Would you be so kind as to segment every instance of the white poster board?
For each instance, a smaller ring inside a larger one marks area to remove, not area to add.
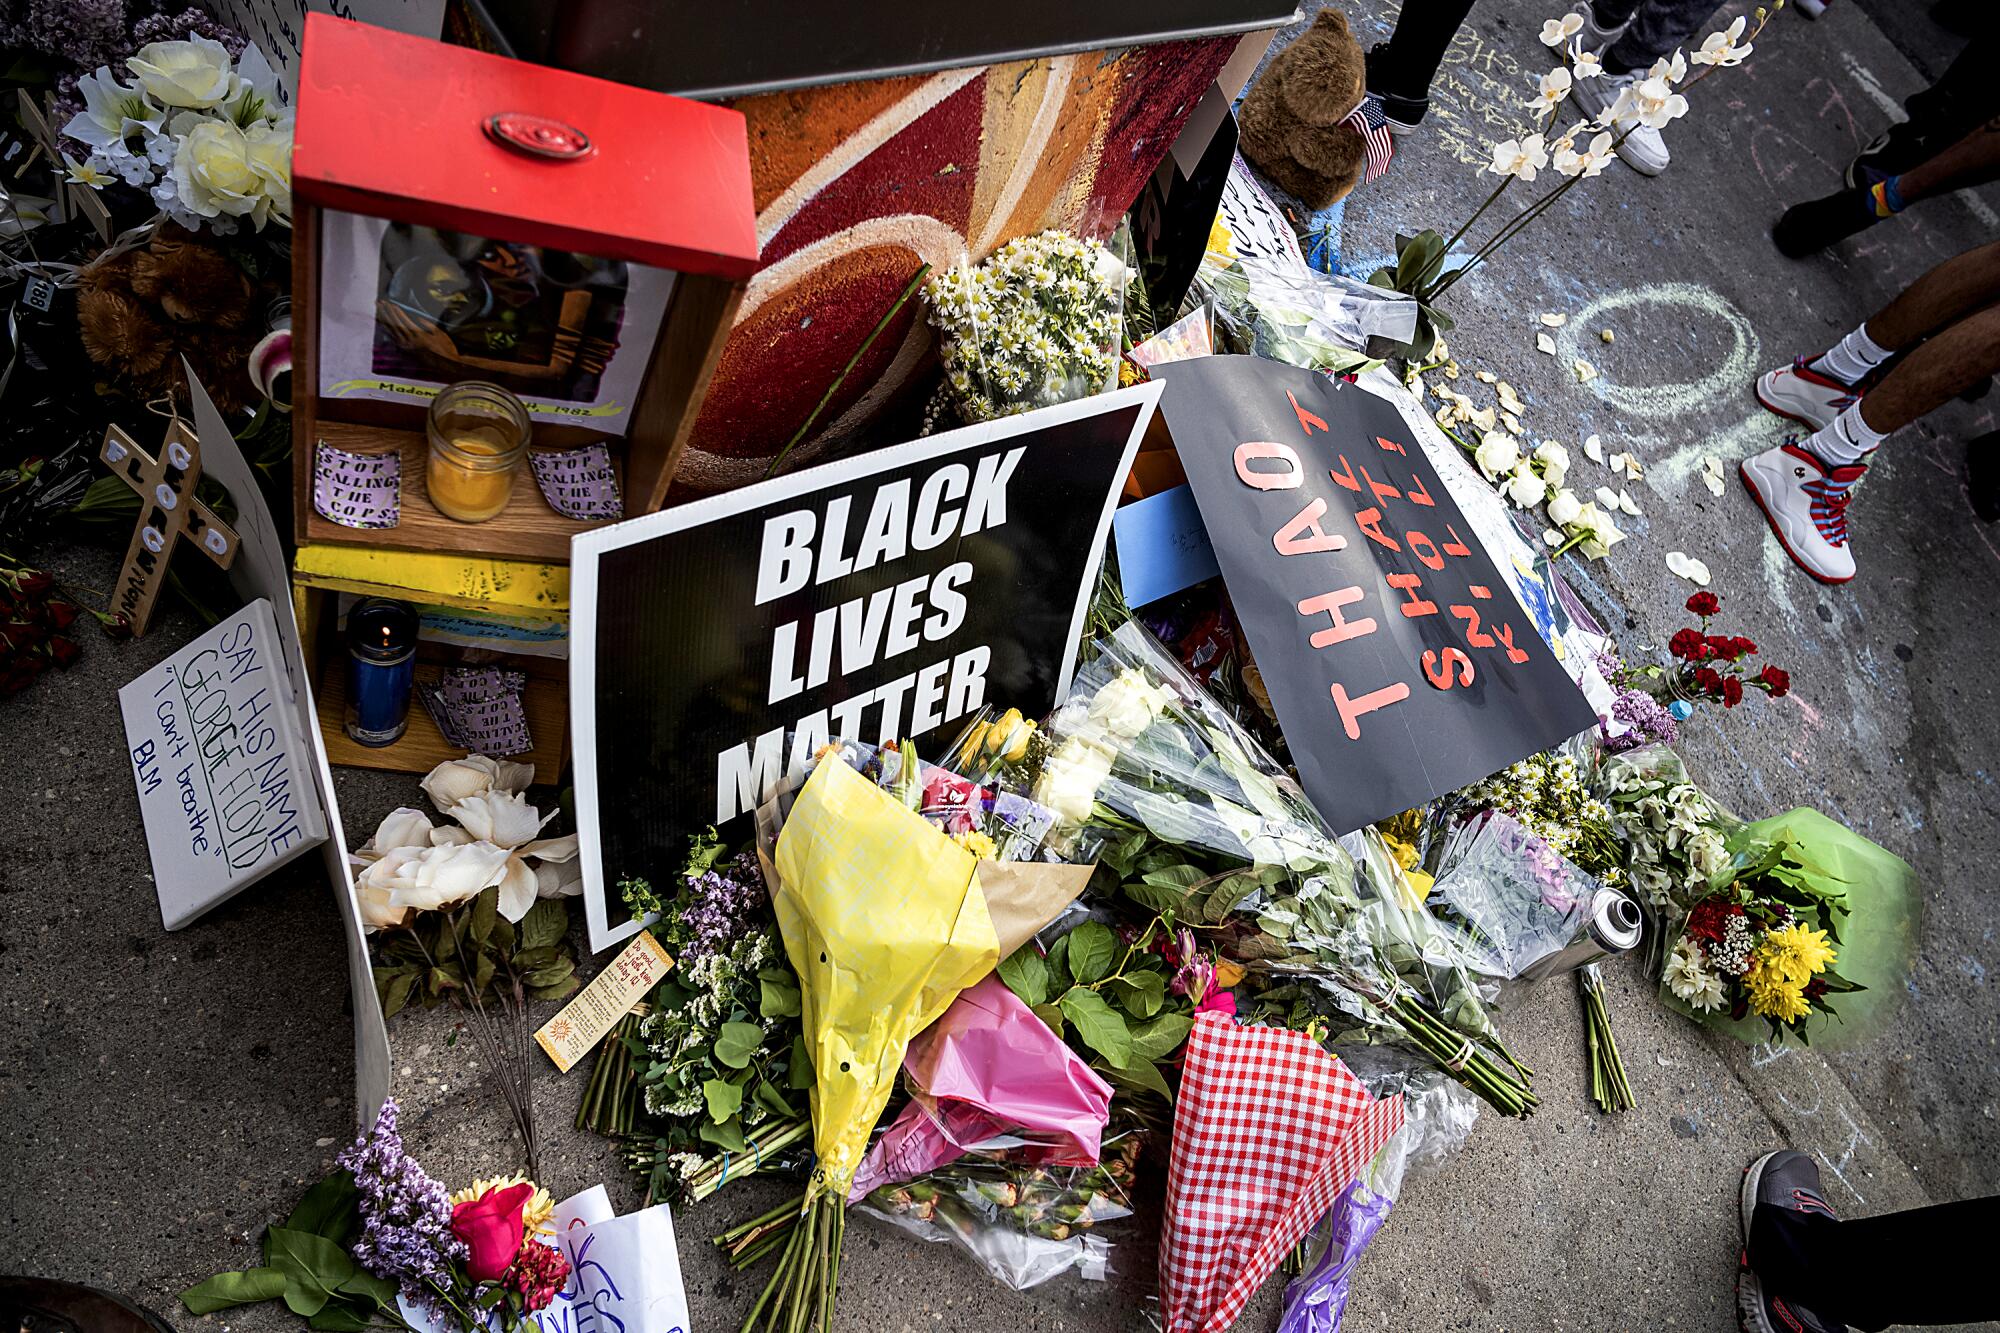
[[[203,0],[205,8],[258,45],[280,78],[287,101],[294,97],[305,15],[308,9],[434,40],[441,35],[445,0]]]
[[[309,739],[302,728],[282,637],[270,600],[259,597],[120,690],[120,703],[165,929],[176,930],[326,839],[327,829]]]

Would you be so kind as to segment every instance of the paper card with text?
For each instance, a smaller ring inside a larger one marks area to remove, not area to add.
[[[534,1035],[538,1043],[562,1073],[569,1072],[674,966],[670,957],[649,931],[641,931],[584,989]]]
[[[170,930],[179,928],[326,838],[326,825],[271,603],[260,597],[121,689],[119,698],[164,924]]]

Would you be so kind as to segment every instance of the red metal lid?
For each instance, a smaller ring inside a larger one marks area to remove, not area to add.
[[[292,187],[303,203],[625,260],[685,272],[744,279],[756,269],[758,251],[744,116],[733,110],[481,53],[313,12],[306,17],[296,110]]]

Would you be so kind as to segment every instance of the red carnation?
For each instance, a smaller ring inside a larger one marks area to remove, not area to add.
[[[1692,628],[1684,628],[1674,634],[1668,645],[1670,653],[1678,658],[1691,659],[1696,649],[1703,641],[1700,632]]]
[[[1821,978],[1813,978],[1804,989],[1804,995],[1806,999],[1811,1000],[1821,998],[1827,993],[1828,989],[1826,982]]]
[[[1695,679],[1700,688],[1709,695],[1720,695],[1723,690],[1723,678],[1719,672],[1710,667],[1702,667],[1696,672]]]
[[[1735,661],[1737,655],[1734,645],[1734,640],[1727,636],[1708,636],[1705,640],[1706,647],[1709,651],[1708,655],[1719,657],[1727,661]]]
[[[1740,679],[1732,676],[1723,681],[1723,695],[1725,707],[1733,707],[1740,703],[1744,694],[1744,688]]]
[[[1690,613],[1704,617],[1713,616],[1720,608],[1719,598],[1712,592],[1704,590],[1691,595],[1687,601],[1686,608]]]
[[[1773,665],[1767,665],[1760,672],[1758,678],[1768,690],[1771,697],[1776,698],[1783,697],[1789,692],[1790,682],[1788,672]]]
[[[1731,640],[1732,645],[1738,655],[1755,654],[1758,650],[1756,644],[1745,636],[1733,636]]]

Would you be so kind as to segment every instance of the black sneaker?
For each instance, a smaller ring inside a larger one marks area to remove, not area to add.
[[[1378,53],[1386,48],[1379,44],[1367,52],[1364,58],[1366,73],[1366,91],[1378,99],[1386,125],[1392,136],[1401,137],[1417,130],[1428,109],[1429,101],[1427,94],[1412,97],[1389,91],[1379,85]]]
[[[1847,1333],[1847,1326],[1819,1317],[1790,1299],[1767,1293],[1747,1254],[1753,1215],[1759,1204],[1829,1217],[1836,1216],[1820,1194],[1821,1175],[1812,1157],[1788,1149],[1766,1154],[1746,1169],[1741,1191],[1740,1217],[1742,1236],[1737,1284],[1740,1329],[1745,1333]]]
[[[1844,190],[1821,199],[1793,205],[1785,211],[1772,230],[1774,244],[1787,257],[1802,260],[1866,229],[1877,221],[1870,196],[1858,190]]]
[[[1968,442],[1966,455],[1969,499],[1977,517],[1988,523],[2000,522],[2000,432],[1993,432]]]

